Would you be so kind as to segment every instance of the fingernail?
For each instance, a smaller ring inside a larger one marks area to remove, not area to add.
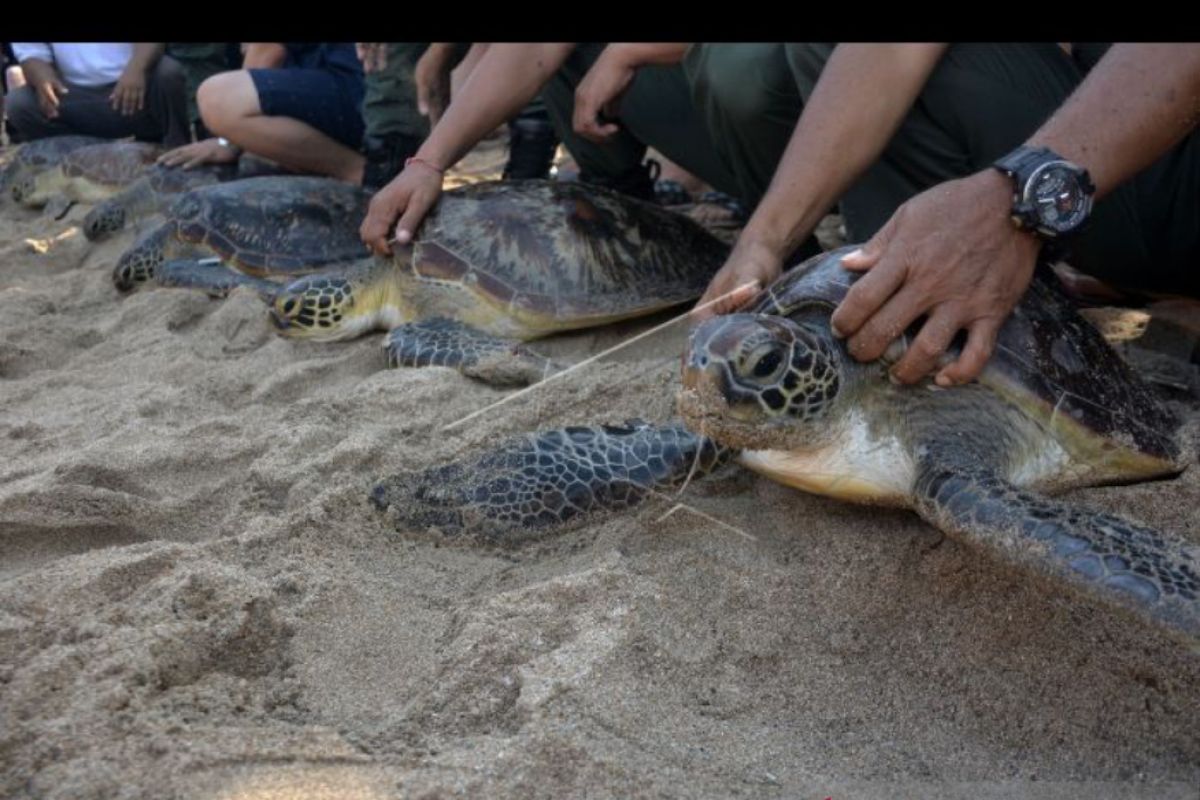
[[[848,259],[857,259],[862,257],[863,253],[862,248],[856,248],[855,250],[843,256],[843,260]]]
[[[830,322],[830,329],[834,337],[838,339],[845,339],[845,334],[836,323]]]
[[[946,375],[939,373],[935,378],[935,383],[942,388],[951,388],[955,383]]]

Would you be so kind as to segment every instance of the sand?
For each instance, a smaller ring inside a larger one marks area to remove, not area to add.
[[[1031,582],[946,538],[910,513],[865,509],[809,496],[735,469],[691,484],[683,494],[510,547],[490,548],[396,527],[366,500],[377,478],[466,456],[510,434],[559,424],[670,418],[682,329],[676,324],[562,379],[521,395],[482,386],[447,369],[386,370],[379,335],[337,345],[291,343],[270,333],[260,301],[245,291],[219,302],[187,291],[154,290],[121,297],[108,273],[132,234],[93,247],[77,231],[83,207],[59,222],[8,207],[0,213],[0,796],[45,798],[736,797],[825,798],[1195,798],[1200,780],[1200,656],[1119,614]],[[1070,499],[1200,539],[1200,468],[1172,482],[1074,492]],[[649,322],[549,341],[542,351],[576,361],[648,329]],[[497,402],[465,425],[443,427]]]

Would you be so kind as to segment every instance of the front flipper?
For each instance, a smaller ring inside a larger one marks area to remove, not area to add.
[[[246,275],[236,271],[214,258],[198,260],[179,259],[166,262],[156,270],[156,278],[159,285],[164,287],[198,289],[206,292],[213,297],[223,298],[239,286],[246,286],[256,291],[265,302],[270,303],[280,288],[278,284],[267,280]]]
[[[552,362],[534,353],[518,343],[494,337],[455,320],[439,317],[401,325],[391,331],[385,343],[390,366],[442,366],[454,368],[466,375],[494,385],[527,385],[540,381],[560,368]]]
[[[77,203],[63,194],[52,196],[43,208],[43,215],[51,217],[56,221],[62,220]]]
[[[393,509],[406,528],[436,527],[449,536],[470,535],[493,542],[521,531],[531,531],[562,524],[586,515],[632,507],[654,491],[678,484],[693,474],[702,476],[726,460],[729,452],[678,424],[660,427],[634,420],[622,426],[571,427],[523,435],[509,440],[480,457],[414,473],[402,473],[375,485],[370,498],[382,510]]]
[[[1172,536],[1111,515],[1074,507],[1020,490],[990,472],[976,468],[956,469],[939,464],[923,467],[916,484],[917,510],[932,524],[972,546],[981,546],[1021,565],[1064,582],[1107,603],[1120,606],[1200,642],[1200,549]]]

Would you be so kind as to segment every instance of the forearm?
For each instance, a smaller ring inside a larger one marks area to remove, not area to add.
[[[1102,197],[1156,160],[1195,128],[1200,117],[1200,45],[1140,44],[1114,44],[1065,104],[1026,142],[1031,146],[1048,147],[1065,158],[1087,168],[1097,189],[1096,197]]]
[[[125,69],[128,72],[135,71],[144,73],[155,64],[165,51],[165,43],[133,43],[133,53]]]
[[[449,168],[485,136],[514,115],[533,99],[574,48],[574,44],[495,44],[490,47],[418,152],[418,156],[442,169]]]
[[[622,62],[632,67],[638,67],[648,65],[666,65],[677,64],[682,60],[690,45],[686,43],[611,43],[604,49],[619,56]]]
[[[785,257],[808,236],[828,210],[854,182],[876,160],[906,116],[947,46],[934,44],[842,44],[834,50],[799,121],[765,195],[743,234],[743,238],[766,247],[779,257]]]
[[[58,77],[55,69],[52,63],[38,58],[27,58],[19,62],[28,84],[36,91],[44,84]]]

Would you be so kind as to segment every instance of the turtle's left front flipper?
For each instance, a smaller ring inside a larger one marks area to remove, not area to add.
[[[928,464],[920,470],[916,488],[917,510],[932,524],[972,546],[983,547],[1025,567],[1066,581],[1076,588],[1107,603],[1121,606],[1200,643],[1200,549],[1171,535],[1129,522],[1116,516],[1075,507],[1020,490],[987,469]]]
[[[205,291],[212,297],[223,298],[239,286],[246,286],[257,292],[264,302],[270,304],[280,289],[279,285],[271,281],[246,275],[230,268],[215,258],[205,259],[179,259],[168,261],[159,267],[155,273],[157,283],[161,286],[173,288],[190,288]]]
[[[411,367],[440,366],[455,368],[466,375],[494,385],[527,385],[535,383],[560,370],[559,366],[529,350],[519,343],[491,336],[456,320],[438,317],[401,325],[391,331],[385,343],[390,365]]]
[[[416,473],[402,473],[376,484],[370,498],[382,511],[392,507],[402,524],[411,529],[434,527],[451,536],[471,535],[490,542],[565,523],[591,514],[633,507],[648,495],[680,483],[692,475],[704,475],[726,461],[729,452],[678,424],[660,427],[634,420],[621,426],[570,427],[518,436],[475,459],[457,462]]]

